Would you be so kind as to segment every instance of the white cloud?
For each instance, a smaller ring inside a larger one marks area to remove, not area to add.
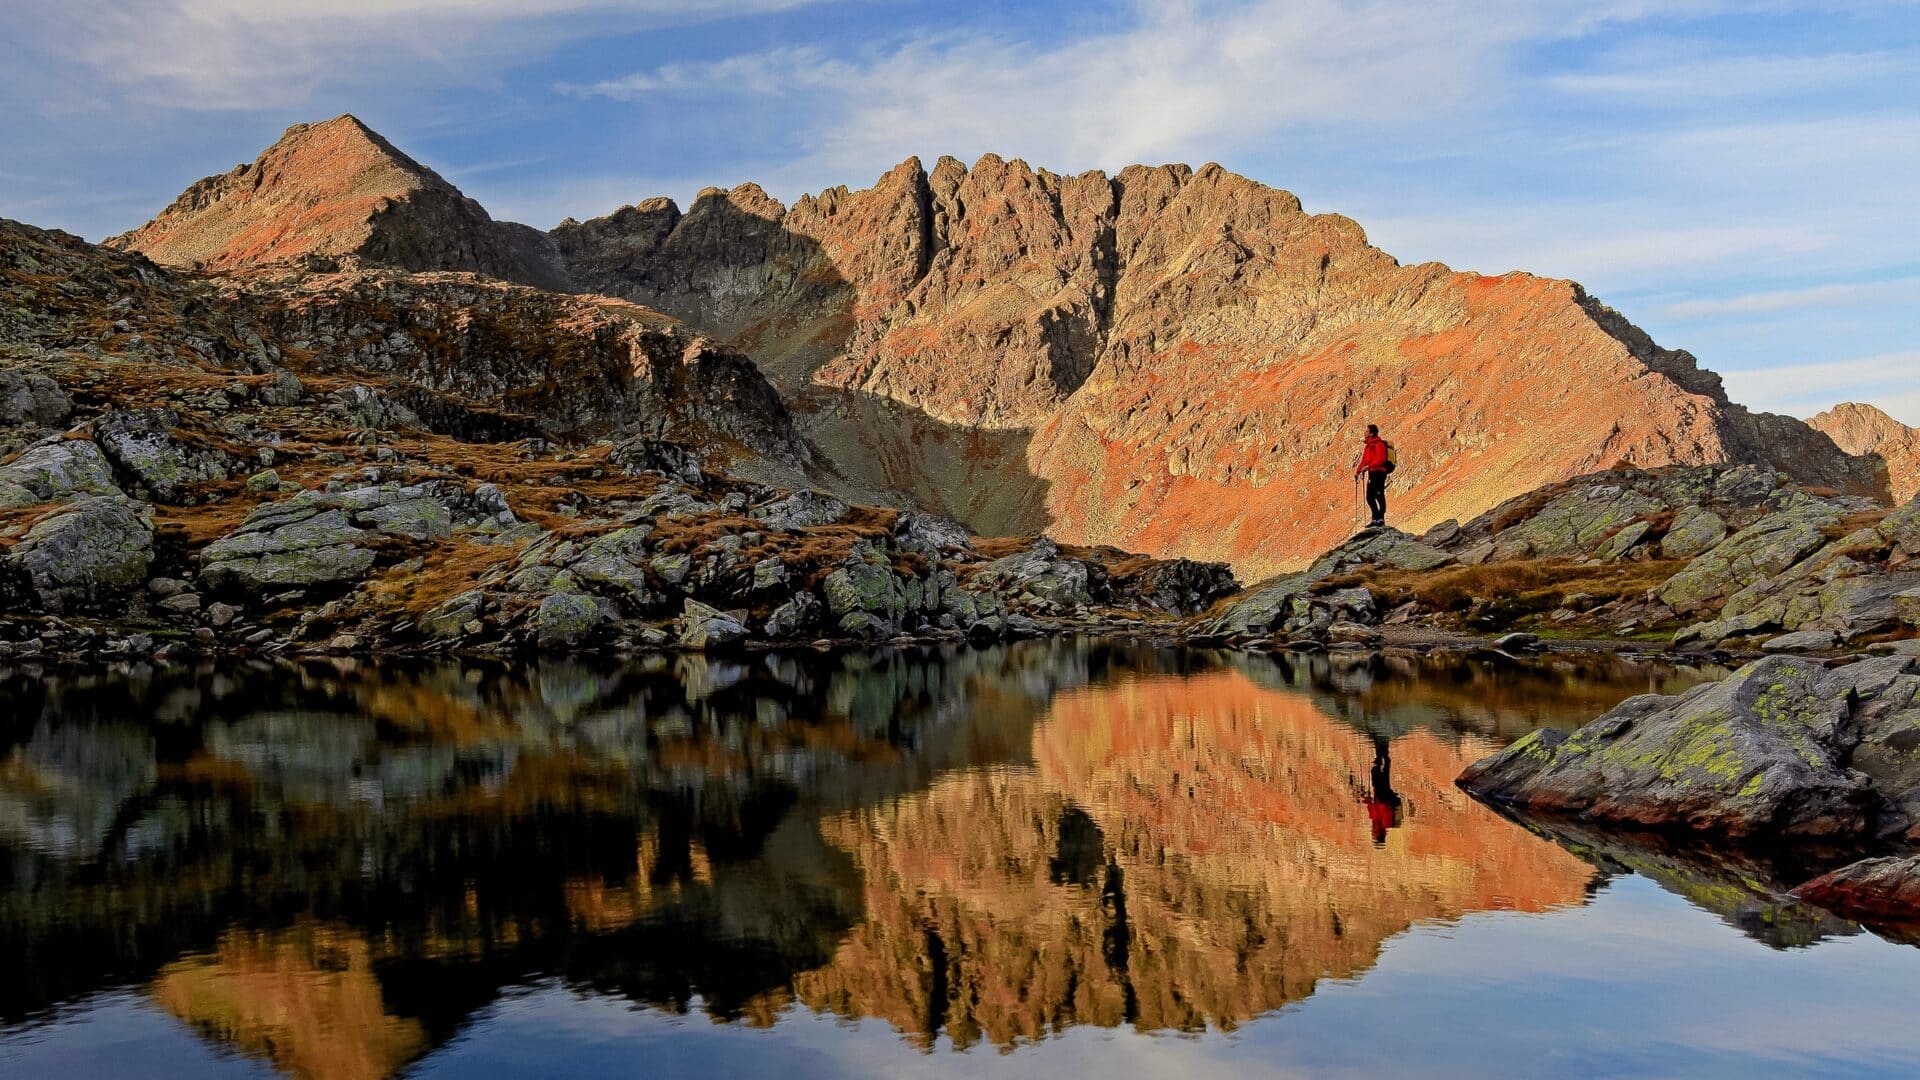
[[[568,91],[633,100],[669,94],[813,95],[831,109],[831,119],[812,133],[811,149],[819,162],[861,176],[900,159],[902,147],[930,147],[967,156],[989,151],[1034,158],[1058,168],[1115,167],[1134,162],[1210,157],[1268,137],[1288,122],[1406,127],[1475,110],[1499,90],[1504,50],[1523,39],[1556,32],[1558,4],[1442,0],[1413,9],[1401,4],[1326,0],[1259,0],[1234,6],[1186,3],[1141,5],[1137,22],[1118,32],[1037,43],[970,34],[916,37],[883,51],[833,58],[812,49],[777,49],[698,66],[667,65]]]
[[[1749,315],[1810,308],[1826,308],[1899,303],[1904,304],[1920,303],[1920,277],[1902,277],[1886,280],[1831,284],[1789,289],[1770,290],[1718,298],[1682,300],[1668,304],[1658,310],[1662,316],[1675,319],[1703,318],[1727,315]]]
[[[1845,401],[1862,401],[1876,406],[1906,424],[1920,426],[1920,352],[1900,351],[1852,359],[1722,371],[1730,397],[1757,409],[1807,416]]]
[[[501,69],[582,36],[736,16],[799,6],[813,0],[287,0],[64,0],[8,13],[24,42],[80,65],[140,104],[205,109],[249,110],[302,104],[326,84],[392,86],[411,80],[438,85],[477,85],[497,78]]]
[[[1696,101],[1701,98],[1776,97],[1812,90],[1829,90],[1841,84],[1911,72],[1918,66],[1914,54],[1885,51],[1840,52],[1804,55],[1699,56],[1686,49],[1671,48],[1652,50],[1640,46],[1624,62],[1608,68],[1556,75],[1546,80],[1548,86],[1572,95],[1630,100],[1665,106],[1677,100]]]

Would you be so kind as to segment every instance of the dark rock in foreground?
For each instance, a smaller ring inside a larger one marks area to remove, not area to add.
[[[1537,731],[1464,771],[1458,783],[1479,797],[1525,810],[1567,815],[1594,822],[1657,829],[1684,830],[1737,840],[1796,838],[1862,839],[1905,833],[1910,839],[1920,815],[1920,768],[1907,761],[1920,732],[1919,679],[1912,657],[1893,656],[1830,670],[1814,660],[1773,656],[1748,665],[1719,683],[1707,684],[1679,696],[1645,695],[1630,699],[1576,732]]]

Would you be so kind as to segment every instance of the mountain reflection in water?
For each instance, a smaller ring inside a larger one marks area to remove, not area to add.
[[[1472,803],[1451,782],[1464,764],[1539,724],[1575,725],[1630,694],[1681,689],[1701,673],[1610,659],[1502,665],[1466,660],[1284,658],[1090,642],[1037,642],[1003,648],[651,658],[617,666],[405,667],[338,661],[64,675],[15,670],[0,678],[10,710],[0,736],[0,1039],[77,1012],[110,989],[132,987],[208,1041],[303,1076],[386,1076],[431,1053],[510,988],[556,979],[578,992],[767,1026],[796,1009],[886,1021],[914,1046],[1016,1046],[1075,1025],[1226,1030],[1371,968],[1384,941],[1414,925],[1490,910],[1540,911],[1580,903],[1620,863],[1586,845],[1561,846]],[[1786,903],[1752,874],[1672,861],[1659,864],[1663,886],[1730,898],[1718,911],[1759,936],[1791,925],[1796,943],[1853,928]]]

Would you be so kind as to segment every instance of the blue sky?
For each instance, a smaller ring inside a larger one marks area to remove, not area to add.
[[[1802,415],[1840,400],[1867,400],[1920,425],[1920,0],[1672,0],[1228,0],[1030,3],[905,0],[5,0],[0,3],[0,214],[97,238],[137,225],[194,179],[251,158],[289,124],[351,111],[482,201],[495,215],[545,227],[647,197],[754,179],[783,199],[837,183],[860,187],[906,156],[1003,154],[1062,171],[1208,159],[1299,195],[1309,210],[1346,213],[1395,256],[1494,273],[1516,268],[1577,279],[1654,334],[1726,375],[1736,400]]]

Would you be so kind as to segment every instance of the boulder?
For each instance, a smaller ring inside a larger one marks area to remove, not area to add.
[[[346,509],[324,509],[321,500],[300,497],[280,503],[266,504],[252,512],[234,532],[208,545],[200,554],[199,578],[204,586],[217,590],[235,588],[250,592],[352,582],[361,579],[375,562],[375,552],[361,545],[369,539],[367,531],[352,525]]]
[[[121,494],[115,485],[110,463],[97,445],[89,440],[54,436],[34,444],[10,462],[0,466],[0,508],[16,507],[63,500],[80,493],[104,495]]]
[[[1622,533],[1647,523],[1636,519],[1665,510],[1665,503],[1654,496],[1618,483],[1606,482],[1581,485],[1549,501],[1525,521],[1498,534],[1496,559],[1515,556],[1552,557],[1594,553],[1608,548]],[[1646,533],[1644,526],[1619,551],[1623,552]]]
[[[1885,919],[1905,921],[1920,920],[1920,855],[1870,857],[1820,876],[1793,889],[1793,895],[1846,916],[1870,921]]]
[[[1892,605],[1899,620],[1905,625],[1911,627],[1920,627],[1920,588],[1913,588],[1896,593],[1891,598]]]
[[[749,517],[765,523],[772,528],[786,530],[823,526],[840,522],[851,512],[851,507],[840,499],[814,491],[797,491],[749,511]]]
[[[1496,648],[1509,652],[1528,651],[1538,646],[1540,640],[1537,634],[1521,632],[1514,632],[1500,636],[1493,643]]]
[[[1821,630],[1808,630],[1788,633],[1774,637],[1764,642],[1761,647],[1765,652],[1801,652],[1830,650],[1837,646],[1838,640],[1834,632]]]
[[[180,416],[172,410],[158,407],[108,412],[95,423],[93,435],[107,457],[136,485],[156,501],[171,503],[180,501],[190,485],[225,480],[239,464],[226,453],[212,448],[191,446],[179,437]]]
[[[122,595],[144,583],[152,556],[153,522],[150,507],[122,495],[83,496],[36,521],[19,543],[6,552],[5,562],[46,609],[60,611],[101,603]]]
[[[1867,776],[1847,766],[1856,736],[1853,713],[1862,679],[1873,672],[1827,671],[1819,661],[1771,656],[1748,665],[1718,683],[1704,684],[1680,696],[1645,695],[1632,698],[1572,734],[1544,729],[1528,734],[1497,755],[1469,766],[1458,782],[1477,796],[1516,807],[1629,826],[1685,830],[1740,839],[1799,837],[1858,838],[1872,834],[1881,800]],[[1851,665],[1908,665],[1907,657]]]
[[[17,426],[28,425],[48,427],[61,423],[72,413],[72,404],[67,395],[52,378],[37,372],[0,368],[0,426]]]
[[[1696,558],[1660,587],[1660,599],[1682,614],[1704,610],[1761,580],[1783,572],[1827,543],[1826,530],[1847,513],[1859,508],[1860,500],[1829,500],[1806,498],[1767,515]]]
[[[611,616],[602,603],[589,596],[573,593],[553,593],[542,599],[534,613],[534,631],[536,644],[543,650],[552,651],[575,647],[588,641]]]
[[[677,640],[682,647],[701,650],[738,642],[746,636],[746,629],[736,617],[689,598],[684,601],[684,611],[680,620]]]
[[[1661,555],[1666,558],[1679,559],[1692,559],[1716,546],[1727,537],[1729,530],[1726,521],[1711,510],[1698,506],[1688,506],[1679,511],[1660,542]]]

